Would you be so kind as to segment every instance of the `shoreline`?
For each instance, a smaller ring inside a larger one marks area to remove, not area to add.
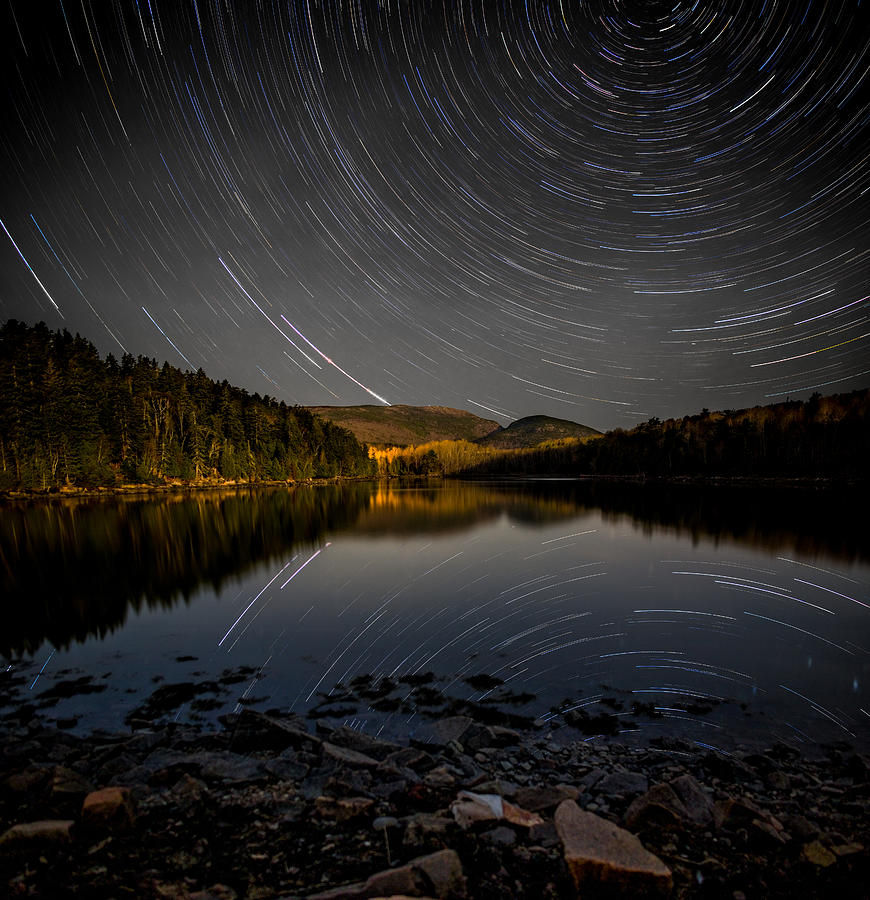
[[[74,499],[103,499],[115,497],[145,497],[231,490],[254,490],[361,483],[398,482],[425,484],[433,481],[502,482],[561,481],[592,483],[617,483],[643,485],[663,485],[727,487],[732,486],[787,488],[870,488],[870,478],[858,478],[754,476],[678,476],[602,475],[530,474],[526,473],[494,474],[454,473],[449,475],[411,476],[336,476],[329,478],[312,478],[299,481],[230,481],[146,483],[131,483],[113,486],[84,487],[66,486],[60,488],[9,490],[0,491],[0,503],[39,500]]]
[[[452,716],[428,723],[412,740],[395,744],[349,728],[318,724],[314,731],[299,717],[249,710],[223,717],[221,729],[150,725],[136,731],[78,737],[42,724],[23,706],[0,724],[5,749],[0,759],[0,878],[11,896],[184,898],[188,900],[227,900],[310,897],[332,900],[393,895],[491,900],[507,897],[546,899],[592,895],[608,883],[631,896],[710,897],[861,897],[870,874],[870,820],[867,815],[870,763],[843,743],[824,745],[815,760],[781,744],[762,751],[715,752],[664,736],[642,749],[611,741],[555,741],[548,736],[481,723],[468,716]],[[600,831],[618,841],[591,869],[579,862],[572,822],[582,820],[585,833]],[[645,872],[626,871],[618,855],[639,842],[653,858]]]

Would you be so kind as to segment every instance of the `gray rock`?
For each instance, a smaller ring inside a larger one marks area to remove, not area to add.
[[[307,731],[302,721],[296,718],[275,718],[251,709],[245,709],[232,724],[231,748],[236,751],[243,752],[266,750],[282,750],[289,746],[297,748],[321,744],[321,738]]]
[[[347,766],[362,768],[375,768],[379,765],[378,761],[372,757],[358,751],[338,746],[329,742],[324,741],[323,746],[324,755]]]
[[[625,821],[628,827],[634,829],[649,827],[665,828],[670,827],[680,827],[690,819],[689,813],[672,787],[668,784],[659,784],[652,787],[647,793],[633,801],[626,812]]]
[[[401,749],[397,744],[381,740],[346,726],[341,726],[333,731],[329,738],[329,742],[335,745],[364,754],[377,760],[382,761],[392,754]]]
[[[610,795],[617,795],[631,797],[645,793],[649,788],[647,776],[627,771],[615,771],[606,775],[594,783],[594,792]]]
[[[689,818],[692,823],[702,828],[711,828],[715,825],[714,805],[712,800],[693,776],[689,774],[685,774],[669,782],[671,787],[679,798],[687,812]]]
[[[480,834],[483,839],[497,846],[512,846],[516,841],[516,834],[512,829],[505,826],[499,826]]]
[[[411,737],[411,744],[418,747],[444,748],[452,741],[461,742],[466,733],[475,725],[474,720],[467,716],[454,716],[423,723],[419,726]]]

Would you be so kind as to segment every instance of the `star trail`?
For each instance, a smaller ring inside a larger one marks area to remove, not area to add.
[[[870,126],[870,17],[866,0],[727,0],[491,2],[140,0],[7,0],[1,13],[5,96],[0,144],[0,316],[68,328],[93,340],[102,352],[144,354],[298,404],[406,403],[457,406],[507,419],[542,412],[606,428],[646,419],[856,389],[870,384]]]

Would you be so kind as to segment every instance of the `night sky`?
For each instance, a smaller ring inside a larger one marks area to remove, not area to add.
[[[81,333],[106,352],[153,356],[291,403],[344,405],[381,402],[456,406],[502,421],[542,412],[605,429],[648,419],[850,390],[870,384],[870,4],[865,0],[656,0],[580,2],[237,2],[202,0],[2,0],[3,127],[0,136],[0,321],[12,317]]]

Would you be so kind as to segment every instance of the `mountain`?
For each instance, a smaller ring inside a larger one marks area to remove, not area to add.
[[[500,428],[477,440],[476,443],[482,446],[500,449],[515,449],[533,447],[543,442],[565,438],[580,438],[598,435],[602,433],[590,427],[571,421],[543,415],[523,417],[504,428]]]
[[[474,441],[500,428],[496,421],[484,419],[464,410],[440,406],[416,406],[396,405],[390,406],[362,405],[345,407],[331,406],[308,407],[311,412],[350,431],[360,440],[373,445],[405,446],[443,440],[459,440]]]

